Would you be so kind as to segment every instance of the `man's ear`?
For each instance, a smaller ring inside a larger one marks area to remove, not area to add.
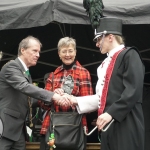
[[[114,39],[114,35],[112,34],[107,35],[109,36],[109,40],[112,41]]]
[[[21,48],[20,52],[21,50],[21,54],[23,54],[25,50],[24,48]]]

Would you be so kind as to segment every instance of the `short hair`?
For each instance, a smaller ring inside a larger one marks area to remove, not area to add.
[[[61,38],[59,41],[57,47],[59,52],[61,48],[66,46],[67,48],[67,46],[71,45],[75,48],[73,49],[76,50],[76,40],[70,37],[63,37],[65,38]]]
[[[18,56],[22,55],[21,54],[21,50],[22,48],[26,49],[30,47],[29,42],[30,44],[30,40],[34,40],[38,42],[40,46],[41,49],[42,45],[40,41],[38,41],[40,40],[32,36],[29,36],[25,38],[19,43],[18,52]]]
[[[120,44],[124,44],[125,42],[124,43],[124,38],[122,36],[118,35],[114,35],[116,39],[116,41]]]

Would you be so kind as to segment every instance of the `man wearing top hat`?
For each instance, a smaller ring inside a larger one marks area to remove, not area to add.
[[[109,18],[105,17],[100,20],[100,25],[95,31],[95,36],[94,41],[96,41],[96,45],[99,49],[102,54],[107,54],[107,57],[101,64],[97,69],[98,79],[96,87],[96,94],[91,96],[77,97],[72,96],[71,100],[74,105],[78,108],[78,113],[85,113],[97,110],[98,108],[98,117],[96,123],[98,128],[101,133],[101,150],[144,150],[144,122],[142,108],[142,95],[143,87],[144,73],[145,69],[140,56],[137,49],[133,47],[128,48],[124,46],[124,42],[122,36],[122,20],[117,18]]]

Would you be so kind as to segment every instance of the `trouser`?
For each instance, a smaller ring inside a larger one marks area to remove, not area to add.
[[[0,141],[0,150],[25,150],[25,137],[23,131],[18,141],[13,141],[7,138],[3,137],[2,138]]]
[[[116,121],[113,122],[106,132],[101,132],[101,150],[144,150],[144,121],[142,113],[142,109],[140,105],[136,105],[136,107],[134,107],[133,111],[130,112],[123,121],[120,122]]]

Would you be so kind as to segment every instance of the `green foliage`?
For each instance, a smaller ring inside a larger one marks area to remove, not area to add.
[[[103,12],[104,6],[102,0],[83,0],[83,5],[86,10],[86,11],[89,16],[91,24],[93,28],[93,29],[97,28],[98,25],[99,27],[100,18],[104,17],[103,16]]]

